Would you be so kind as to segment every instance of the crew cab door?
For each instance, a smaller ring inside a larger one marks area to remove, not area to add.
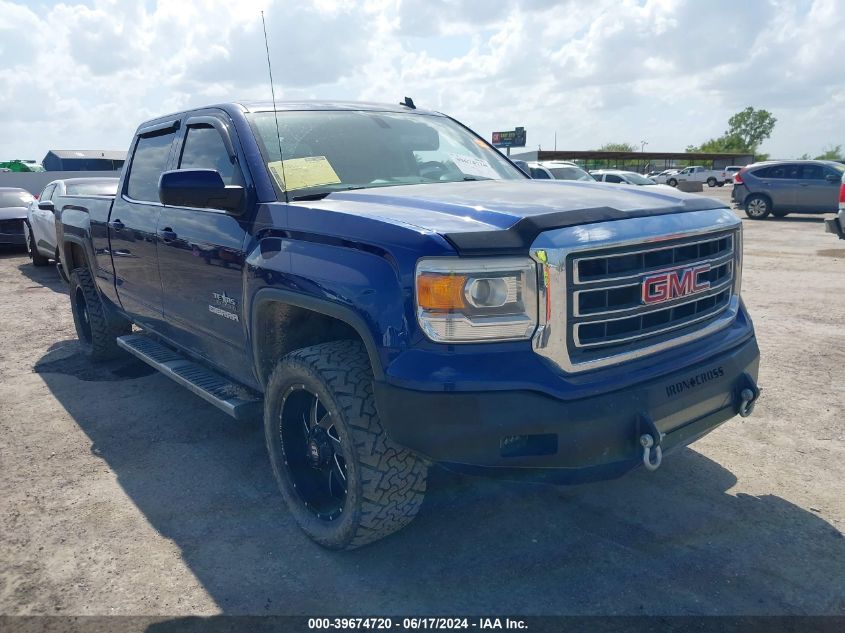
[[[212,362],[230,376],[237,378],[248,368],[249,354],[245,353],[246,335],[243,306],[244,247],[247,223],[244,216],[214,208],[196,208],[165,205],[162,210],[158,225],[158,258],[163,294],[163,310],[168,337],[181,347]],[[245,178],[235,151],[236,137],[225,116],[204,115],[191,117],[185,122],[176,154],[176,169],[213,169],[219,172],[226,185],[245,185]]]
[[[112,206],[108,224],[108,231],[118,297],[123,309],[135,320],[156,331],[160,331],[162,326],[161,284],[157,256],[157,226],[162,207],[158,193],[158,183],[161,173],[166,170],[170,162],[172,146],[175,139],[178,120],[141,130],[135,141],[128,172]]]

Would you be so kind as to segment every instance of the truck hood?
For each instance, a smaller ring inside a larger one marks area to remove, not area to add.
[[[545,181],[524,179],[507,181],[479,181],[395,186],[333,193],[321,200],[297,203],[313,208],[353,214],[411,226],[444,235],[462,251],[495,248],[525,248],[542,230],[594,222],[725,207],[721,201],[662,187],[643,187],[576,181]]]

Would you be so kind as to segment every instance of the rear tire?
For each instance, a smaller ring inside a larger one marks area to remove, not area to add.
[[[34,242],[34,237],[30,227],[27,222],[24,222],[24,230],[28,254],[34,266],[39,267],[47,266],[49,263],[49,258],[45,257],[38,252]]]
[[[750,219],[761,220],[769,216],[771,209],[771,202],[767,197],[759,194],[754,194],[746,199],[744,206],[746,214]]]
[[[707,179],[707,185],[712,188],[716,186],[717,184],[717,180],[712,177]]]
[[[678,183],[678,182],[676,179],[672,178],[667,181],[667,183],[669,186],[676,187]]]
[[[117,316],[109,318],[90,272],[85,268],[75,268],[71,274],[69,288],[72,312],[79,342],[85,356],[94,361],[109,360],[119,355],[121,351],[116,342],[117,336],[131,333],[131,323],[127,320]]]
[[[421,458],[391,441],[381,424],[375,405],[372,387],[373,376],[368,356],[360,341],[342,340],[317,345],[292,352],[279,361],[269,380],[265,393],[265,437],[272,467],[283,498],[301,529],[315,542],[330,549],[354,549],[384,537],[406,526],[417,513],[424,497],[428,466]]]

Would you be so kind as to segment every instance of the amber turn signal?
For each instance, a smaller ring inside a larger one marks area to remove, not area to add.
[[[442,311],[456,309],[461,309],[465,307],[464,288],[468,278],[466,275],[448,274],[424,273],[417,278],[417,301],[420,308],[431,311]]]

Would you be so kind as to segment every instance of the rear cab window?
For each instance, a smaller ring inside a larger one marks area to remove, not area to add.
[[[158,184],[161,173],[166,170],[170,154],[171,145],[175,135],[173,131],[138,137],[129,171],[126,189],[126,195],[134,201],[159,203]]]

